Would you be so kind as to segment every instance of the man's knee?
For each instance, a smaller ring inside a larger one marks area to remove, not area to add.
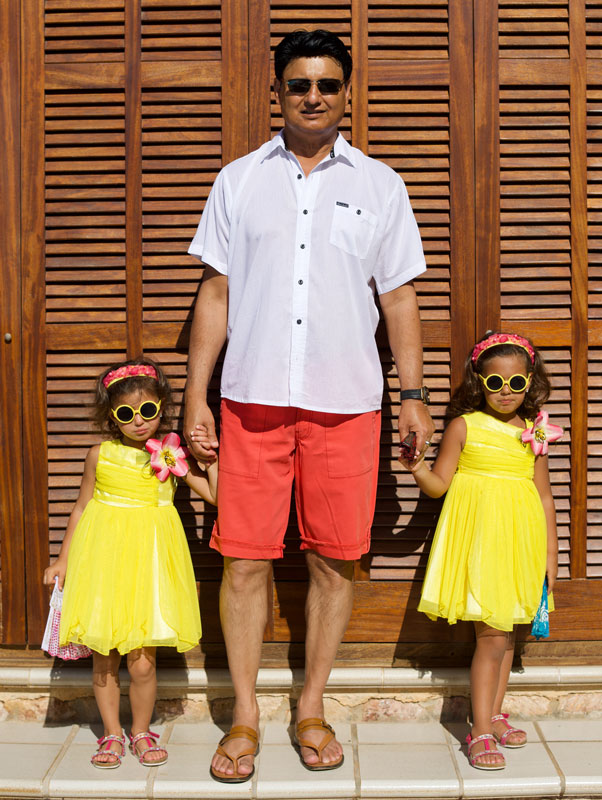
[[[355,561],[350,561],[326,557],[321,555],[314,551],[308,550],[306,553],[306,561],[308,568],[311,581],[335,588],[341,586],[345,586],[352,581],[354,565]]]
[[[267,581],[271,566],[271,560],[254,560],[230,558],[225,558],[224,563],[223,584],[231,591],[244,593],[255,590],[265,585]]]

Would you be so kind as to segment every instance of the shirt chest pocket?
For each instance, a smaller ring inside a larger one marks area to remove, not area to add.
[[[366,209],[340,202],[335,202],[329,240],[331,244],[354,256],[361,258],[366,257],[373,240],[377,225],[377,216]]]

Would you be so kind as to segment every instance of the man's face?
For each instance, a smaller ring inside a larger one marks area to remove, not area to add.
[[[310,58],[298,58],[290,62],[286,67],[281,81],[275,79],[274,88],[276,97],[280,105],[286,128],[293,131],[298,135],[311,137],[315,135],[323,136],[336,130],[344,114],[350,91],[350,85],[343,85],[337,94],[321,94],[316,83],[312,83],[307,94],[295,94],[288,90],[287,81],[298,77],[316,81],[323,78],[334,78],[343,81],[343,71],[339,63],[329,57],[312,57]]]

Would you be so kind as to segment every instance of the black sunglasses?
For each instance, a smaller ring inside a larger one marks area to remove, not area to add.
[[[507,381],[500,374],[489,374],[486,378],[479,374],[481,380],[488,391],[496,393],[502,390],[504,385],[508,385],[510,389],[513,393],[520,393],[526,390],[528,383],[528,376],[518,374],[512,375]]]
[[[326,78],[315,80],[301,78],[296,79],[291,79],[286,81],[289,92],[293,94],[304,95],[310,91],[312,84],[316,83],[319,93],[323,95],[328,94],[338,94],[343,86],[344,81],[332,78]]]
[[[142,403],[137,410],[127,404],[123,404],[112,410],[114,416],[121,424],[127,424],[133,421],[136,414],[139,414],[143,420],[148,421],[156,418],[160,411],[161,401],[157,402],[148,400]]]

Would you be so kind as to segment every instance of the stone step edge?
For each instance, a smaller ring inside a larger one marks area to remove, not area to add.
[[[328,681],[327,691],[340,689],[346,691],[441,690],[455,687],[465,689],[469,684],[469,670],[465,668],[449,668],[419,669],[403,667],[333,668]],[[566,690],[577,687],[602,688],[602,665],[586,666],[531,666],[512,671],[509,681],[509,688],[548,688],[557,687]],[[64,668],[61,664],[50,667],[0,667],[0,691],[21,688],[37,689],[90,687],[90,666]],[[158,683],[161,688],[186,688],[193,691],[232,688],[230,673],[224,669],[214,670],[194,669],[158,669]],[[264,668],[259,670],[257,686],[261,690],[293,690],[303,685],[304,671],[300,669]],[[127,686],[128,676],[125,670],[120,673],[120,679]]]

